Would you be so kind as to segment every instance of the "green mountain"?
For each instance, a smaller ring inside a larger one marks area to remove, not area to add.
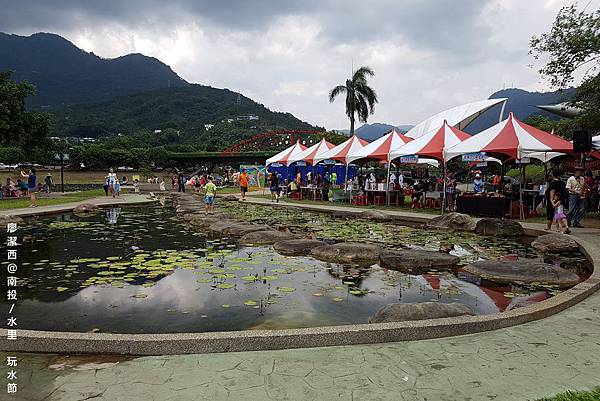
[[[54,111],[54,135],[61,136],[95,137],[129,133],[139,130],[164,130],[169,128],[184,131],[188,134],[220,131],[225,127],[229,127],[230,131],[249,130],[260,132],[265,129],[315,129],[315,127],[298,119],[289,113],[274,112],[246,97],[226,89],[220,89],[194,84],[185,87],[154,90],[119,97],[105,102],[70,106]],[[215,125],[206,130],[205,125]]]
[[[30,36],[22,36],[0,32],[0,71],[14,70],[13,78],[17,81],[26,80],[35,85],[38,93],[28,101],[29,108],[52,110],[65,105],[101,101],[136,92],[161,88],[186,86],[189,84],[181,78],[168,66],[157,59],[139,54],[130,54],[112,59],[106,59],[78,48],[73,43],[58,35],[47,33],[37,33]]]

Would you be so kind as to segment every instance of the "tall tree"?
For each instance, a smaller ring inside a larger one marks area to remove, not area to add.
[[[31,151],[36,148],[42,148],[46,141],[46,137],[49,131],[51,124],[51,118],[48,113],[34,112],[30,112],[26,110],[26,99],[35,94],[35,87],[29,83],[25,82],[17,83],[11,79],[12,72],[0,72],[0,146],[9,146],[20,147],[25,150],[27,156],[31,157]]]
[[[339,85],[332,89],[329,95],[330,102],[333,102],[337,96],[346,93],[346,99],[345,103],[346,113],[350,121],[350,134],[354,136],[355,114],[360,122],[366,123],[369,114],[373,114],[375,105],[378,101],[377,95],[374,89],[369,86],[367,82],[367,77],[372,77],[375,75],[373,71],[370,67],[364,66],[354,72],[351,79],[346,80],[345,85]]]
[[[572,84],[577,77],[582,77],[582,81],[572,101],[579,107],[583,109],[583,113],[574,119],[573,128],[579,127],[596,130],[600,128],[600,9],[589,13],[577,10],[577,3],[561,8],[549,32],[532,38],[530,42],[531,52],[536,60],[543,56],[548,57],[548,61],[539,71],[543,76],[547,77],[553,87],[563,89]]]

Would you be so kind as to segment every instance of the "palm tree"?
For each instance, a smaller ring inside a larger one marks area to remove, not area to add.
[[[329,95],[330,102],[333,102],[338,95],[346,92],[346,113],[350,121],[350,135],[354,135],[355,112],[360,122],[366,123],[369,114],[373,114],[375,105],[378,101],[376,92],[367,84],[367,76],[371,77],[375,75],[373,70],[370,67],[364,66],[354,72],[351,79],[347,80],[345,85],[339,85],[332,89]]]

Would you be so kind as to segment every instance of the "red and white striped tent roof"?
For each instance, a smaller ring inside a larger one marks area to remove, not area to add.
[[[439,161],[443,160],[444,154],[447,149],[471,137],[472,136],[456,128],[450,126],[445,119],[440,128],[436,130],[426,134],[395,149],[390,152],[390,159],[393,160],[398,157],[402,156],[415,155],[435,159]]]
[[[370,143],[362,148],[350,153],[347,157],[348,164],[349,163],[359,159],[376,159],[388,162],[390,161],[390,152],[394,149],[400,148],[400,146],[413,140],[413,139],[402,134],[395,129],[392,130],[392,131],[377,140]]]
[[[266,160],[266,166],[275,163],[280,163],[286,165],[290,164],[289,160],[307,148],[301,144],[299,140],[294,144],[272,157]]]
[[[313,160],[315,164],[325,160],[334,160],[339,161],[345,164],[351,163],[347,159],[349,154],[356,151],[369,144],[370,143],[360,138],[355,135],[349,138],[349,139],[327,151],[320,155],[316,156]]]
[[[539,152],[554,152],[573,153],[572,143],[560,137],[556,136],[524,123],[516,118],[510,113],[507,119],[495,125],[448,149],[445,156],[446,160],[465,154],[471,153],[484,152],[489,155],[503,159],[518,159]]]
[[[288,159],[288,164],[299,161],[304,161],[307,163],[312,165],[315,164],[315,158],[316,158],[333,148],[335,145],[328,142],[323,138],[320,142],[308,148],[301,152],[297,153],[289,158]]]

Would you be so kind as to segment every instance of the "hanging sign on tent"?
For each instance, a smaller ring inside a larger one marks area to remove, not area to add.
[[[332,159],[328,159],[323,161],[323,163],[326,165],[335,165],[336,163],[336,161]]]
[[[482,161],[484,162],[478,162],[476,165],[476,167],[486,167],[487,165],[487,161]]]
[[[270,166],[276,168],[281,167],[284,165],[280,163],[275,162],[277,163],[271,163]]]
[[[485,152],[476,152],[474,153],[467,153],[462,155],[462,161],[469,162],[478,161],[476,162],[484,161],[486,160],[486,156]]]
[[[305,166],[308,164],[304,161],[297,161],[296,164],[296,166]]]
[[[515,162],[517,164],[529,164],[530,162],[530,158],[528,157],[523,157],[520,159],[516,159]]]
[[[418,162],[418,157],[415,155],[408,155],[406,156],[401,156],[400,159],[400,163],[405,164],[417,164]]]

